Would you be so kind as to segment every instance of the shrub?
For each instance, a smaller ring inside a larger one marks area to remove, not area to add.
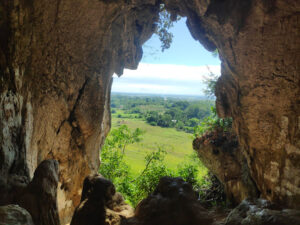
[[[199,160],[195,154],[190,157],[194,160],[189,160],[189,163],[185,163],[179,166],[177,170],[170,170],[165,163],[165,157],[167,153],[162,146],[157,146],[156,150],[149,152],[145,157],[145,167],[139,175],[134,176],[129,165],[126,164],[124,157],[125,148],[127,144],[138,142],[141,138],[142,133],[140,129],[136,129],[135,131],[130,130],[125,124],[116,129],[112,130],[106,140],[101,152],[101,165],[99,171],[102,175],[113,182],[118,192],[121,192],[127,202],[133,206],[136,206],[142,199],[146,197],[152,192],[153,192],[161,177],[166,176],[180,176],[188,182],[192,184],[195,188],[199,189],[200,184],[198,179],[199,165],[200,167]]]
[[[185,163],[183,164],[178,166],[178,172],[177,170],[178,176],[182,177],[186,182],[187,182],[194,186],[196,186],[198,182],[197,177],[197,175],[199,171],[199,166],[198,166],[191,164]]]
[[[157,126],[157,123],[153,121],[149,123],[149,124],[153,126]]]
[[[203,135],[204,133],[215,130],[216,129],[222,129],[223,131],[227,131],[231,130],[232,126],[232,118],[225,118],[225,119],[217,117],[216,109],[215,107],[211,107],[212,115],[203,119],[200,125],[194,127],[194,137],[196,138]]]

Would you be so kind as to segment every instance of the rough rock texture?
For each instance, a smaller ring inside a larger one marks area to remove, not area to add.
[[[203,208],[197,200],[196,194],[193,190],[191,185],[183,180],[182,178],[176,178],[164,177],[160,179],[160,180],[158,185],[153,193],[149,195],[146,199],[142,200],[137,207],[133,218],[128,219],[124,225],[154,225],[158,224],[167,225],[208,225],[213,223],[213,219],[209,216],[207,211]]]
[[[217,110],[220,117],[233,117],[235,130],[243,153],[247,160],[251,175],[263,197],[293,207],[300,208],[300,78],[299,74],[300,68],[300,4],[298,0],[278,0],[274,1],[266,0],[246,0],[242,1],[228,0],[213,0],[209,1],[199,0],[188,1],[166,0],[168,8],[174,12],[188,17],[187,24],[194,38],[198,40],[209,50],[214,50],[217,46],[222,63],[222,75],[217,84],[216,90],[217,98]]]
[[[84,181],[83,188],[80,205],[76,209],[71,222],[71,225],[83,225],[87,224],[92,225],[116,225],[121,223],[125,218],[133,215],[133,210],[130,206],[125,204],[123,198],[120,194],[115,192],[115,188],[111,181],[105,179],[97,175],[92,176],[88,176]]]
[[[263,199],[250,200],[245,200],[236,208],[230,213],[226,220],[225,225],[254,225],[252,224],[259,225],[283,225],[300,224],[300,211],[296,210],[292,210],[284,209]]]
[[[33,1],[23,0],[5,0],[0,2],[0,181],[0,185],[6,193],[12,192],[15,181],[28,183],[37,165],[45,159],[52,158],[57,159],[60,164],[60,177],[58,193],[58,205],[62,222],[69,220],[75,206],[80,202],[80,187],[84,178],[89,174],[96,173],[99,167],[99,150],[108,131],[110,123],[109,101],[112,73],[122,74],[123,67],[135,69],[142,55],[141,45],[150,37],[154,30],[154,22],[157,18],[158,5],[155,0],[118,1],[90,0],[46,0]],[[10,202],[9,194],[0,195],[0,204],[6,204]]]
[[[57,188],[59,179],[58,178],[58,162],[55,160],[45,160],[38,166],[34,174],[33,180],[29,183],[27,187],[17,196],[15,201],[22,207],[26,209],[30,213],[35,224],[50,225],[60,225],[60,221],[58,213],[57,202]]]
[[[45,159],[52,158],[59,160],[61,171],[58,195],[58,204],[61,217],[67,221],[75,205],[80,203],[80,186],[84,177],[97,171],[99,164],[98,151],[109,129],[109,98],[112,73],[121,74],[124,67],[135,69],[141,57],[141,44],[149,38],[153,30],[159,7],[158,0],[88,0],[41,0],[37,1],[23,0],[2,0],[0,4],[0,175],[0,186],[1,190],[0,204],[9,204],[15,189],[23,186],[30,180],[37,165]],[[198,40],[210,51],[218,47],[222,63],[222,75],[217,86],[217,108],[220,116],[232,116],[243,154],[246,158],[252,177],[263,197],[293,207],[299,207],[300,195],[300,90],[299,61],[300,57],[299,18],[300,5],[298,0],[164,0],[170,10],[188,18],[187,24],[194,38]]]
[[[204,164],[212,173],[216,175],[219,180],[224,186],[225,192],[228,200],[234,204],[239,204],[243,200],[248,197],[258,197],[258,192],[256,187],[250,176],[248,167],[245,159],[239,147],[237,136],[230,132],[226,132],[221,129],[216,129],[216,130],[205,134],[201,137],[197,138],[193,141],[193,147],[197,152],[199,157]]]
[[[0,225],[34,225],[34,224],[30,215],[25,209],[20,207],[17,205],[8,205],[4,206],[1,206],[0,209]]]

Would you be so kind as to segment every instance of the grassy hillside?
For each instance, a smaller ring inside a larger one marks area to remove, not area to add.
[[[115,128],[123,124],[125,124],[131,129],[139,128],[145,131],[145,133],[141,142],[129,145],[126,148],[126,162],[130,165],[132,169],[135,174],[139,174],[145,166],[144,158],[147,152],[157,149],[157,146],[163,146],[168,153],[166,157],[166,163],[169,168],[174,169],[180,164],[188,160],[193,160],[187,156],[194,154],[193,153],[192,144],[192,135],[182,131],[178,131],[174,128],[164,128],[157,126],[152,126],[148,124],[144,121],[140,119],[134,118],[118,118],[117,114],[113,114],[112,119],[112,128]],[[199,177],[203,176],[207,173],[207,169],[199,163],[200,170]],[[123,113],[121,117],[125,116]]]

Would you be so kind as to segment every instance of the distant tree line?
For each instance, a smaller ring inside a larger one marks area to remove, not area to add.
[[[134,118],[138,118],[143,119],[149,124],[154,126],[167,127],[171,127],[191,133],[194,131],[194,127],[200,124],[202,120],[212,114],[211,109],[215,101],[211,100],[184,100],[173,98],[154,97],[138,96],[133,96],[113,95],[111,102],[112,113],[119,113],[117,116],[120,118],[125,117],[129,115]]]

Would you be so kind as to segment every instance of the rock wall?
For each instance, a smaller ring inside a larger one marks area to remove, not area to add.
[[[293,207],[300,208],[300,98],[300,13],[300,5],[298,0],[278,0],[274,1],[264,0],[247,0],[243,1],[227,0],[213,0],[209,1],[199,0],[188,1],[166,0],[168,8],[175,13],[188,17],[187,24],[194,38],[198,40],[209,50],[218,49],[222,63],[222,75],[218,82],[216,89],[218,114],[222,117],[233,117],[235,130],[238,136],[242,151],[247,160],[251,175],[263,197]]]
[[[212,173],[216,175],[219,181],[223,184],[227,199],[232,205],[238,204],[246,198],[255,198],[259,196],[259,193],[249,173],[249,169],[245,158],[242,153],[236,135],[231,131],[225,131],[220,128],[204,134],[193,141],[193,147],[196,151],[201,161]]]
[[[129,1],[71,0],[41,0],[37,1],[23,0],[5,0],[0,2],[0,132],[0,172],[1,204],[8,204],[10,200],[8,196],[16,182],[10,178],[15,177],[25,179],[27,184],[39,163],[45,159],[52,158],[57,159],[60,165],[60,177],[58,191],[58,205],[62,223],[69,220],[75,206],[79,204],[83,179],[89,174],[96,173],[99,167],[99,150],[109,129],[110,123],[109,101],[110,96],[111,80],[113,73],[122,74],[124,67],[135,69],[142,55],[141,45],[150,37],[154,30],[154,22],[157,18],[159,6],[155,1]]]
[[[59,211],[62,221],[67,220],[74,208],[80,202],[80,187],[86,174],[96,173],[99,165],[99,149],[109,129],[110,120],[109,111],[109,100],[111,77],[114,72],[120,75],[124,67],[135,69],[142,55],[141,45],[153,34],[160,1],[156,0],[88,0],[41,0],[37,1],[25,0],[5,0],[0,2],[0,163],[0,193],[11,193],[14,186],[29,182],[37,165],[45,159],[54,158],[58,160],[60,165],[60,180],[58,190]],[[300,144],[300,91],[299,61],[300,57],[299,18],[300,5],[298,0],[246,0],[242,1],[230,0],[164,0],[169,10],[177,14],[188,17],[187,24],[194,38],[198,40],[210,51],[218,47],[222,63],[222,75],[217,86],[217,108],[220,116],[232,116],[243,154],[246,158],[252,177],[262,195],[268,199],[299,208],[300,194],[300,170],[299,166]],[[0,198],[0,204],[8,204],[10,200],[9,194],[3,194]]]

